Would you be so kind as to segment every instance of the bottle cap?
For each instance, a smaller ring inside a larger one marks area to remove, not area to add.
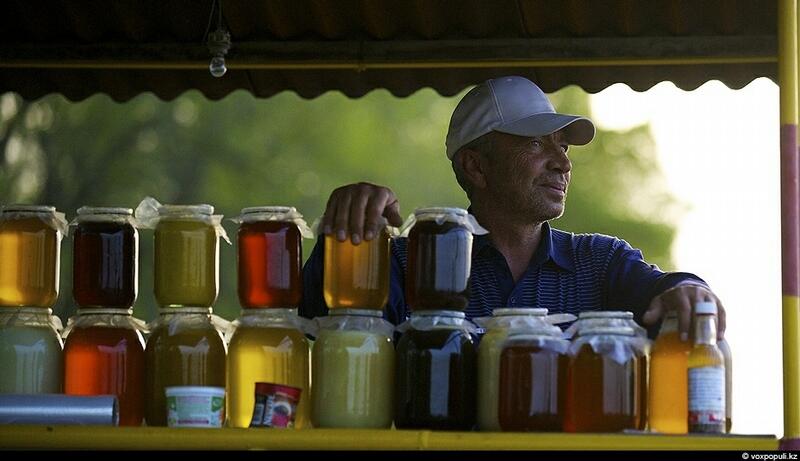
[[[695,303],[694,310],[694,314],[710,314],[717,315],[717,307],[715,302],[711,301],[704,301]]]

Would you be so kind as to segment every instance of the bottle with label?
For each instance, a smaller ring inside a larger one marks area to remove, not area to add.
[[[694,307],[693,329],[694,333],[693,345],[688,357],[688,431],[694,433],[725,433],[725,368],[724,357],[717,344],[716,334],[717,330],[716,320],[717,308],[715,302],[697,302]]]
[[[649,416],[650,429],[657,432],[672,434],[686,434],[688,430],[687,424],[688,418],[687,364],[688,356],[692,343],[680,339],[678,328],[678,319],[676,311],[669,311],[663,322],[658,336],[653,346],[650,359]]]

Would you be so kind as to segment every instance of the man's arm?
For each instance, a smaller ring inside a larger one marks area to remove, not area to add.
[[[630,308],[634,309],[637,320],[646,325],[653,326],[658,324],[667,311],[673,310],[678,313],[679,329],[683,337],[688,337],[692,308],[697,301],[716,301],[719,311],[718,317],[719,337],[723,337],[725,326],[725,310],[720,300],[702,279],[693,274],[682,272],[665,273],[656,266],[645,262],[640,251],[631,247],[627,242],[619,240],[608,267],[606,284],[608,305],[611,307]]]

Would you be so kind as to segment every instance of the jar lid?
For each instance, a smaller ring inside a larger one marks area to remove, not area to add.
[[[537,329],[531,329],[523,332],[509,332],[506,342],[517,341],[534,340],[543,338],[552,339],[562,339],[559,333],[553,330]]]
[[[9,213],[13,212],[30,213],[55,213],[56,209],[54,206],[35,205],[13,204],[11,205],[7,205],[0,207],[0,213]]]
[[[579,313],[578,320],[589,319],[633,319],[634,316],[632,312],[628,311],[589,311]]]
[[[211,307],[168,307],[159,309],[158,314],[161,316],[167,315],[184,314],[212,314],[213,311]]]
[[[414,311],[411,313],[412,317],[431,317],[435,316],[442,317],[458,318],[462,319],[466,318],[466,314],[462,311],[446,310],[421,310],[419,311]]]
[[[530,316],[543,317],[548,315],[548,309],[544,308],[503,308],[497,308],[493,310],[492,315],[496,317],[507,316],[520,316],[525,315]]]
[[[18,307],[0,307],[0,314],[25,314],[48,315],[52,315],[52,309],[47,307],[23,306]]]
[[[330,309],[328,313],[329,316],[357,316],[370,317],[383,318],[383,310],[365,309],[335,308],[337,309]]]
[[[414,215],[418,217],[423,215],[432,214],[450,214],[462,217],[467,215],[468,213],[466,209],[455,207],[425,207],[415,209]]]
[[[214,212],[214,206],[207,204],[183,205],[171,205],[165,204],[158,207],[158,212],[159,216],[171,217],[180,216],[192,216],[196,215],[205,216],[211,216]]]
[[[635,332],[633,328],[629,327],[617,327],[599,326],[597,327],[590,327],[579,331],[580,336],[612,335],[625,336],[634,336]]]
[[[133,210],[129,208],[121,207],[99,207],[83,206],[77,210],[78,216],[91,215],[114,215],[133,216]]]
[[[296,212],[296,208],[287,206],[256,206],[252,207],[247,207],[242,209],[241,212],[242,215],[250,214],[263,213],[268,213],[283,214]]]
[[[78,308],[78,316],[91,315],[118,315],[131,316],[133,312],[133,308]]]

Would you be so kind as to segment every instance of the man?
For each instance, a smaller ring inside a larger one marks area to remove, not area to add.
[[[490,234],[474,238],[473,248],[470,304],[466,311],[468,317],[487,316],[497,307],[546,307],[552,312],[577,312],[593,310],[633,310],[639,323],[656,326],[667,310],[678,311],[680,330],[685,339],[688,335],[692,305],[697,301],[712,300],[718,304],[720,336],[725,330],[725,312],[721,303],[701,278],[689,273],[665,273],[644,261],[640,251],[617,238],[596,234],[575,235],[551,228],[548,222],[563,215],[572,166],[568,154],[568,145],[585,145],[594,138],[595,129],[591,121],[583,117],[556,113],[548,98],[535,84],[524,78],[512,76],[489,80],[471,90],[459,103],[452,115],[446,140],[446,151],[458,181],[471,202],[470,211]],[[402,224],[397,198],[389,188],[360,182],[338,188],[331,195],[320,227],[325,234],[334,234],[341,241],[351,238],[353,245],[375,237],[383,216],[395,226]],[[299,312],[307,318],[327,313],[322,296],[322,243],[318,243],[304,269],[304,301]],[[399,239],[392,244],[392,285],[386,317],[394,323],[402,322],[407,316],[402,284],[405,266],[405,240]]]

